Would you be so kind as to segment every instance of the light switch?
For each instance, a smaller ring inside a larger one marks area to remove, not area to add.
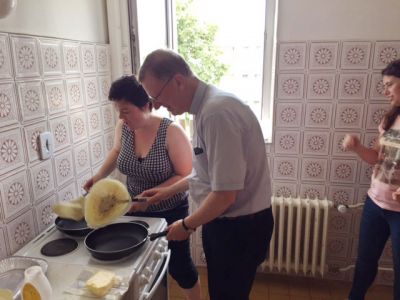
[[[43,160],[47,159],[53,155],[54,149],[54,141],[53,136],[51,132],[42,132],[39,136],[39,146],[40,158]]]

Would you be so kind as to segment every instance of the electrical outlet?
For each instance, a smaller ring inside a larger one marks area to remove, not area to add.
[[[49,158],[53,155],[54,151],[54,141],[53,136],[51,132],[42,132],[39,136],[39,146],[40,158],[43,160],[45,160]]]

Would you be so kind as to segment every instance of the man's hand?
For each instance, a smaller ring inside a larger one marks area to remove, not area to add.
[[[182,220],[177,220],[179,221],[176,221],[167,228],[168,229],[168,233],[166,237],[168,239],[166,240],[178,241],[185,240],[189,238],[190,234],[189,232],[185,230],[182,224]]]

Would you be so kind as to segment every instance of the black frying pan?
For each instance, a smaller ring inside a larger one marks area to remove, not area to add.
[[[127,222],[125,223],[114,223],[104,227],[96,229],[89,233],[86,237],[84,242],[86,247],[93,257],[100,260],[117,260],[129,255],[139,249],[148,239],[153,240],[159,237],[167,235],[167,230],[159,233],[149,234],[147,228],[141,224],[132,222]]]
[[[87,226],[85,219],[78,221],[57,217],[55,220],[55,225],[57,229],[66,234],[70,236],[77,237],[81,237],[85,236],[93,230]]]

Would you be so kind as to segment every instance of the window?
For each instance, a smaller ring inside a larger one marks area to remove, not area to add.
[[[136,0],[131,0],[136,2],[137,35],[136,44],[141,62],[147,53],[157,48],[166,47],[178,50],[179,46],[178,41],[179,28],[177,28],[177,18],[176,7],[184,3],[189,3],[190,15],[196,19],[197,26],[215,25],[217,29],[213,44],[220,50],[219,60],[228,67],[226,72],[215,84],[221,88],[237,95],[250,106],[260,121],[267,141],[271,141],[272,129],[272,118],[275,56],[276,8],[276,0],[253,0],[249,1],[213,0],[166,0],[162,1]],[[209,82],[206,78],[199,77]]]

